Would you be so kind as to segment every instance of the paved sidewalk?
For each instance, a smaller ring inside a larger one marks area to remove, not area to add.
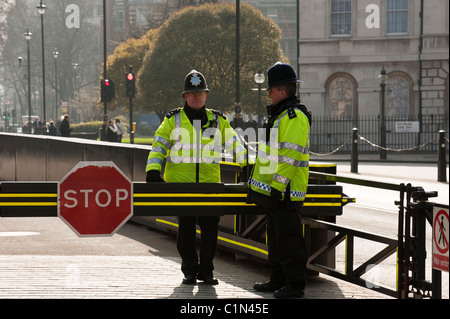
[[[180,261],[178,257],[142,256],[64,256],[44,255],[40,256],[24,255],[1,255],[0,260],[0,299],[16,298],[47,299],[102,299],[118,298],[123,299],[134,298],[169,299],[273,299],[272,293],[260,293],[253,290],[253,282],[266,280],[269,271],[263,265],[250,261],[235,261],[229,256],[218,256],[215,262],[216,268],[215,273],[220,285],[210,286],[202,284],[194,285],[181,285],[182,275],[180,271]],[[359,299],[388,299],[388,296],[323,275],[317,277],[309,277],[304,299],[342,299],[346,298]]]

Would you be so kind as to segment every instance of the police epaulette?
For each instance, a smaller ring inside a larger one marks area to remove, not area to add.
[[[178,113],[181,111],[181,108],[178,108],[171,110],[164,116],[169,119],[169,118]]]
[[[288,115],[290,119],[292,119],[296,117],[296,115],[294,107],[290,107],[288,110]]]
[[[214,110],[213,108],[212,113],[215,114],[222,116],[225,120],[226,118],[226,117],[224,113],[218,110]]]

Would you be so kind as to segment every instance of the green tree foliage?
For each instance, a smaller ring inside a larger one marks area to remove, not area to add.
[[[153,111],[162,114],[175,107],[181,106],[183,102],[182,95],[185,75],[193,69],[201,72],[205,75],[211,92],[207,102],[208,107],[232,112],[235,102],[235,44],[236,20],[234,4],[207,4],[196,7],[188,7],[174,14],[160,27],[157,38],[152,48],[146,55],[137,78],[139,96],[146,111]],[[257,93],[250,89],[256,86],[253,79],[259,67],[264,70],[277,61],[287,61],[280,48],[280,29],[272,20],[264,17],[260,11],[247,4],[241,4],[240,33],[241,42],[240,51],[240,82],[241,102],[244,113],[256,112]]]

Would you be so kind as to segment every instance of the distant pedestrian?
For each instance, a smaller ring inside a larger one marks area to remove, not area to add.
[[[107,141],[112,142],[116,142],[118,141],[117,134],[117,129],[115,125],[113,120],[110,120],[109,123],[107,130],[107,135],[106,137]]]
[[[33,128],[34,134],[42,134],[41,121],[40,123],[39,118],[36,118],[34,122],[33,123]]]
[[[53,136],[57,136],[58,134],[57,135],[57,130],[55,126],[54,121],[51,120],[49,123],[49,135]]]
[[[252,115],[248,115],[248,121],[246,123],[246,128],[252,128],[256,131],[258,127],[258,126],[257,122],[253,119]]]
[[[61,122],[60,127],[60,135],[63,137],[70,137],[71,131],[69,120],[69,115],[65,113],[64,118]]]
[[[124,130],[123,126],[122,125],[120,120],[118,119],[116,119],[116,123],[115,126],[116,124],[117,134],[117,140],[120,144],[121,143]]]

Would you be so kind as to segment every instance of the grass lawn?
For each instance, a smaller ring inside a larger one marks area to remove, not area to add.
[[[137,144],[141,144],[152,145],[154,137],[135,137],[134,139],[134,143]],[[129,137],[126,137],[122,138],[122,143],[130,143],[130,141]]]

